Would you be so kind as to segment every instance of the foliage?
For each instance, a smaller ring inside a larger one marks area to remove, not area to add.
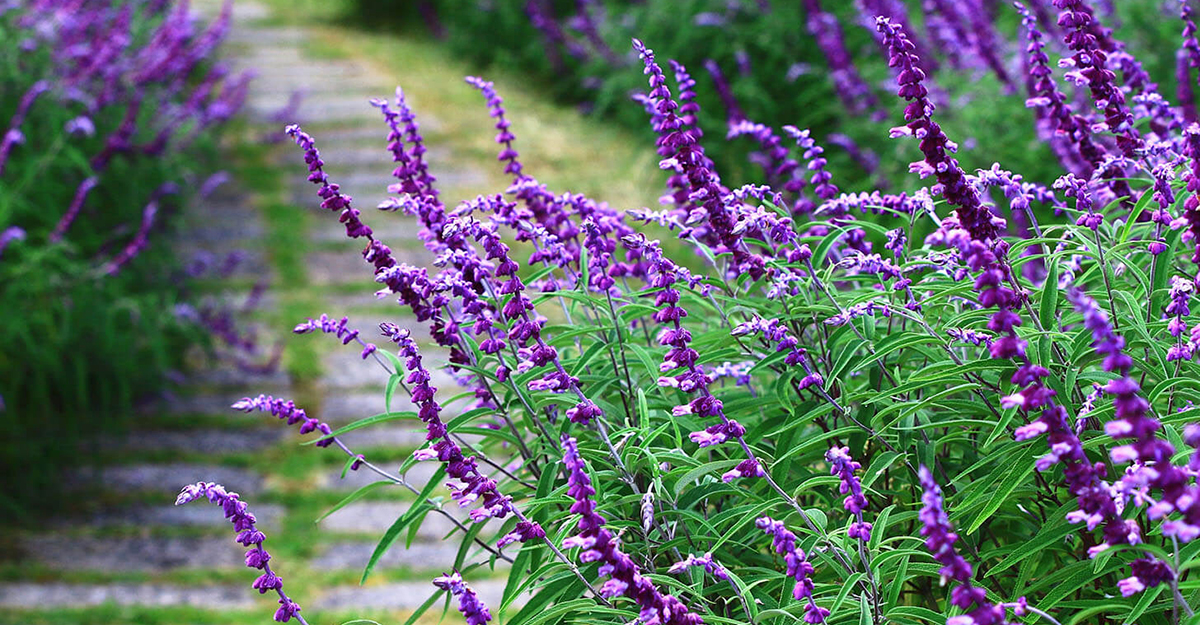
[[[247,76],[235,76],[209,59],[228,26],[229,10],[207,27],[195,24],[186,8],[164,2],[94,2],[81,9],[75,3],[41,2],[6,7],[0,19],[0,116],[6,132],[0,151],[0,289],[0,395],[11,434],[0,448],[0,470],[13,477],[0,500],[5,513],[15,520],[30,520],[38,510],[62,503],[49,495],[62,481],[57,472],[29,470],[34,465],[53,466],[76,457],[99,433],[116,431],[137,400],[162,388],[164,372],[177,365],[184,346],[201,338],[192,325],[179,319],[184,270],[164,236],[172,230],[184,186],[204,188],[204,169],[211,169],[215,130],[235,113],[245,95]]]
[[[1021,71],[1019,17],[1008,2],[981,0],[882,0],[779,2],[764,0],[645,0],[558,0],[434,0],[430,1],[356,0],[356,14],[366,23],[394,29],[423,28],[442,35],[452,49],[483,67],[512,68],[539,79],[549,92],[630,128],[645,131],[645,118],[627,101],[640,87],[635,58],[627,53],[630,37],[652,38],[661,55],[678,60],[694,72],[700,106],[708,112],[699,125],[711,140],[706,148],[725,172],[739,180],[766,181],[755,164],[755,144],[746,140],[724,143],[714,139],[728,133],[728,118],[734,116],[705,67],[710,59],[721,70],[741,111],[751,120],[777,128],[787,123],[810,128],[827,147],[847,189],[913,188],[894,144],[887,141],[888,118],[872,116],[847,101],[827,42],[839,43],[878,102],[887,102],[887,74],[869,15],[907,13],[938,90],[942,124],[963,146],[961,157],[968,168],[986,167],[997,160],[1032,180],[1048,183],[1057,176],[1047,146],[1015,92],[1024,91],[1019,79],[1006,87],[983,61],[985,48],[997,57],[1011,80]],[[1175,2],[1097,2],[1117,37],[1135,51],[1168,98],[1177,85],[1174,60],[1180,28]],[[812,15],[833,15],[837,30],[819,21],[826,38],[814,37]],[[989,40],[973,37],[972,14],[985,15]],[[955,6],[954,18],[937,19],[937,8]],[[1028,3],[1043,8],[1040,15],[1054,16],[1050,0]]]
[[[735,127],[761,141],[777,188],[723,183],[695,126],[702,117],[686,67],[671,64],[671,82],[652,51],[634,40],[650,88],[642,98],[669,179],[664,211],[624,210],[541,185],[517,154],[519,142],[493,83],[471,76],[495,123],[499,165],[513,181],[504,192],[448,205],[430,169],[415,113],[402,98],[379,100],[397,180],[379,209],[415,215],[435,269],[400,264],[326,170],[315,138],[291,125],[322,208],[336,215],[347,236],[364,242],[362,258],[412,322],[380,324],[380,335],[397,348],[377,346],[343,317],[303,320],[293,331],[331,335],[393,373],[384,391],[388,410],[335,430],[289,400],[264,395],[235,402],[234,409],[272,414],[345,456],[345,471],[370,471],[380,477],[334,507],[397,485],[417,498],[382,537],[362,579],[388,549],[402,548],[431,514],[448,517],[461,548],[418,617],[448,590],[471,625],[492,618],[460,576],[509,565],[504,599],[494,609],[520,624],[645,622],[649,625],[817,622],[991,624],[1011,621],[1193,623],[1199,585],[1192,576],[1200,537],[1200,425],[1195,425],[1200,327],[1190,311],[1200,265],[1200,127],[1194,110],[1167,105],[1142,68],[1082,0],[1055,0],[1060,27],[1047,37],[1032,13],[1021,13],[1032,115],[1048,126],[1061,169],[1049,188],[1000,167],[963,170],[915,46],[902,26],[882,16],[873,22],[898,85],[893,139],[916,138],[910,171],[931,184],[912,194],[843,194],[821,147],[806,130],[744,124]],[[425,429],[427,443],[394,472],[347,447],[339,434],[396,420]],[[217,484],[187,486],[180,503],[203,497],[223,505],[254,568],[280,593],[283,620],[300,615],[265,562],[264,540],[244,502]],[[402,477],[417,462],[440,463],[424,489]],[[1200,47],[1189,22],[1179,57],[1200,66]],[[447,371],[439,375],[428,357],[437,348],[449,355]],[[437,347],[417,343],[423,327]]]

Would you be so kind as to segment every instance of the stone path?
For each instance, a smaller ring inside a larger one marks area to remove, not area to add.
[[[230,184],[189,212],[184,253],[218,259],[233,253],[244,258],[231,277],[248,285],[242,289],[224,289],[216,296],[235,302],[246,298],[250,282],[268,276],[273,282],[254,318],[263,341],[311,342],[317,363],[292,363],[291,369],[323,371],[316,379],[297,379],[285,370],[261,373],[242,372],[224,363],[200,363],[177,396],[150,410],[131,437],[100,442],[109,466],[76,468],[66,476],[88,511],[77,518],[53,520],[43,531],[19,535],[14,553],[0,552],[4,565],[37,568],[37,581],[0,581],[0,606],[12,610],[78,609],[106,605],[143,609],[187,606],[211,609],[213,623],[226,621],[228,612],[244,612],[254,623],[269,620],[274,602],[249,588],[256,574],[242,566],[242,552],[220,510],[198,503],[178,508],[171,505],[180,486],[200,480],[220,482],[245,496],[265,533],[275,566],[311,622],[338,622],[365,614],[396,614],[419,607],[434,590],[428,579],[452,567],[459,543],[441,541],[455,527],[447,519],[431,514],[407,550],[402,539],[381,560],[367,587],[355,583],[382,533],[409,507],[410,493],[384,488],[328,517],[317,526],[312,523],[349,491],[378,479],[363,472],[341,477],[345,458],[335,450],[300,446],[303,437],[268,415],[235,413],[228,406],[239,398],[264,393],[291,398],[336,426],[384,411],[383,388],[389,376],[372,360],[361,361],[357,349],[322,336],[292,337],[287,331],[305,316],[346,315],[367,337],[380,321],[406,322],[402,308],[371,296],[376,287],[356,244],[346,240],[335,216],[319,209],[314,186],[307,182],[301,154],[289,141],[280,141],[267,157],[284,188],[277,198],[251,192],[246,181]],[[226,55],[237,69],[254,69],[258,75],[247,106],[253,134],[281,135],[283,125],[270,119],[297,88],[306,94],[296,116],[317,138],[331,174],[355,198],[366,219],[402,261],[420,265],[432,260],[415,238],[417,227],[412,217],[370,211],[385,194],[392,166],[383,141],[387,131],[369,98],[392,94],[397,81],[356,58],[315,59],[309,47],[314,35],[303,27],[275,25],[272,7],[249,0],[238,0]],[[272,202],[289,204],[308,221],[305,282],[284,284],[282,276],[264,239],[273,229],[262,208]],[[448,197],[469,197],[498,187],[492,159],[440,149],[427,154]],[[347,434],[346,442],[366,450],[388,450],[392,469],[424,440],[410,420]],[[479,578],[476,588],[484,599],[498,606],[504,585],[503,570],[496,579]],[[405,477],[419,488],[432,476],[434,465],[418,464]],[[413,408],[402,392],[394,398],[393,410]],[[217,0],[197,2],[202,14],[213,15]],[[442,123],[428,113],[419,119],[426,130]],[[430,349],[426,363],[436,365],[445,354]],[[439,372],[434,383],[446,389],[455,383]],[[481,106],[470,115],[486,115]]]

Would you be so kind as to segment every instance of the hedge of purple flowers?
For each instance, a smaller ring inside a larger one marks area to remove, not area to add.
[[[379,326],[397,354],[365,342],[346,320],[309,319],[295,331],[331,333],[393,373],[386,393],[408,392],[415,412],[386,412],[333,432],[283,399],[242,399],[233,408],[265,410],[303,425],[363,469],[416,492],[401,477],[357,454],[337,437],[344,431],[384,421],[410,419],[429,440],[410,460],[443,464],[451,501],[420,491],[400,527],[452,503],[471,510],[457,526],[467,558],[433,584],[454,595],[467,622],[480,625],[503,613],[513,622],[828,623],[1194,622],[1200,584],[1191,574],[1200,551],[1200,429],[1195,406],[1199,324],[1189,308],[1200,281],[1200,126],[1148,81],[1132,53],[1113,40],[1095,7],[1083,0],[1054,0],[1055,19],[1044,25],[1020,2],[1011,7],[1027,32],[1025,75],[1030,114],[1053,120],[1065,171],[1055,180],[1037,182],[1002,167],[965,171],[939,118],[921,49],[902,20],[872,15],[880,52],[894,72],[893,138],[908,142],[914,191],[844,190],[809,131],[785,127],[795,149],[764,125],[742,124],[729,134],[755,136],[787,181],[778,188],[725,182],[705,150],[687,67],[672,62],[671,79],[647,44],[633,40],[649,87],[639,100],[650,116],[668,186],[663,208],[619,207],[546,187],[520,161],[518,133],[493,82],[468,77],[496,124],[499,166],[512,180],[505,192],[445,205],[427,165],[415,113],[403,98],[376,101],[397,181],[376,217],[367,218],[325,170],[316,138],[290,125],[322,204],[363,247],[364,264],[408,323]],[[433,268],[404,265],[366,223],[401,210],[419,221]],[[462,578],[507,563],[509,581],[500,605],[484,606]],[[445,369],[466,392],[434,387],[429,353],[445,354]],[[1178,44],[1185,55],[1196,47],[1190,23]]]
[[[9,510],[19,513],[57,500],[45,495],[60,479],[24,469],[34,462],[75,462],[80,435],[116,429],[135,401],[161,391],[168,371],[177,367],[187,346],[201,338],[181,301],[185,292],[183,259],[170,238],[183,202],[210,193],[223,177],[213,177],[217,134],[238,110],[247,93],[250,75],[236,73],[214,57],[230,26],[232,1],[223,3],[218,14],[202,20],[187,3],[158,0],[9,0],[0,2],[0,284],[0,406],[13,435],[0,444],[0,470],[22,477],[0,496]]]

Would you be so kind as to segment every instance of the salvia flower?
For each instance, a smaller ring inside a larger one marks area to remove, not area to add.
[[[493,618],[487,607],[463,579],[459,573],[455,572],[435,578],[432,583],[439,588],[449,592],[458,599],[458,610],[464,617],[468,625],[484,625]]]
[[[309,318],[306,322],[301,323],[294,327],[293,332],[297,334],[305,334],[317,331],[334,335],[341,340],[344,346],[353,341],[357,340],[364,345],[361,356],[364,360],[376,351],[377,347],[373,344],[364,342],[358,338],[359,331],[348,327],[349,319],[343,316],[340,321],[336,322],[323,313],[318,319]]]
[[[722,566],[714,560],[711,551],[701,556],[693,554],[689,554],[685,559],[675,563],[668,570],[669,573],[680,573],[690,567],[701,567],[707,572],[715,578],[724,581],[729,579],[728,574]]]
[[[606,519],[596,512],[596,505],[592,497],[596,492],[587,473],[587,466],[580,454],[575,439],[564,436],[562,440],[563,463],[568,471],[568,495],[575,500],[570,509],[572,513],[581,515],[576,525],[578,533],[563,542],[565,548],[581,548],[579,558],[583,563],[600,562],[599,574],[610,578],[600,587],[599,594],[609,598],[624,595],[634,600],[640,608],[639,620],[647,625],[698,625],[703,622],[700,616],[691,611],[676,597],[660,592],[652,581],[642,575],[637,564],[619,548],[619,540],[605,527]]]
[[[826,459],[831,465],[831,474],[840,477],[839,491],[846,496],[843,501],[843,507],[855,517],[855,521],[849,528],[848,535],[865,543],[869,542],[872,524],[863,521],[863,513],[868,503],[864,494],[860,480],[854,473],[862,468],[860,463],[856,462],[849,454],[849,448],[844,446],[830,448],[826,453]]]
[[[804,622],[812,624],[824,622],[830,611],[817,605],[813,597],[814,586],[810,577],[815,570],[803,550],[798,547],[796,535],[786,528],[783,523],[767,516],[756,519],[756,526],[772,537],[773,550],[784,557],[786,568],[786,575],[796,580],[792,593],[795,600],[806,602]]]
[[[228,491],[218,483],[198,482],[183,488],[174,505],[182,505],[205,497],[212,503],[222,507],[226,518],[231,522],[237,532],[237,542],[250,549],[245,554],[245,563],[247,567],[263,571],[253,584],[253,588],[264,594],[270,591],[275,591],[279,598],[279,607],[274,615],[274,621],[287,623],[293,616],[303,625],[305,621],[299,613],[302,609],[284,593],[282,579],[272,569],[269,564],[271,557],[263,546],[266,536],[255,527],[256,519],[237,493]]]
[[[958,621],[963,625],[993,625],[1005,623],[1004,608],[991,603],[987,598],[985,589],[972,585],[973,568],[954,548],[959,538],[949,520],[944,507],[942,492],[928,469],[922,465],[919,469],[919,477],[923,492],[921,509],[917,517],[922,525],[920,532],[925,538],[925,546],[942,566],[939,571],[943,585],[952,580],[959,583],[951,592],[951,604],[967,612],[968,620]]]
[[[269,395],[261,394],[254,398],[246,397],[231,405],[233,409],[248,413],[253,411],[268,412],[291,425],[301,424],[299,434],[306,434],[316,431],[325,436],[315,444],[319,447],[327,447],[333,443],[335,439],[331,436],[332,430],[328,425],[313,417],[309,417],[304,409],[297,407],[293,401],[276,398]]]
[[[940,192],[956,209],[960,223],[975,240],[986,241],[995,238],[997,233],[990,214],[983,206],[956,159],[949,155],[957,149],[932,118],[934,107],[928,96],[928,89],[921,83],[926,79],[913,45],[905,32],[885,17],[879,17],[875,23],[889,54],[889,66],[897,70],[898,95],[909,102],[904,111],[905,126],[892,129],[893,136],[911,135],[919,139],[924,160],[917,170],[935,175],[938,182],[934,192]]]

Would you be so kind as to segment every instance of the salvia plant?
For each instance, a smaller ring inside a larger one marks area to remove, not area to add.
[[[166,238],[177,220],[179,199],[190,188],[201,198],[222,180],[209,176],[216,134],[237,112],[247,93],[249,75],[235,73],[214,57],[230,26],[232,2],[210,21],[198,20],[187,3],[141,0],[12,0],[0,3],[0,303],[0,408],[12,434],[0,448],[0,467],[7,473],[28,475],[0,494],[0,508],[18,517],[56,498],[42,495],[58,481],[25,471],[31,463],[73,460],[81,438],[116,424],[135,400],[161,389],[164,375],[196,335],[190,324],[176,315],[183,280],[177,250]],[[65,367],[63,354],[80,353]]]
[[[630,37],[654,32],[655,49],[695,70],[697,101],[708,111],[698,122],[707,135],[725,134],[731,124],[747,119],[775,128],[788,124],[810,127],[825,147],[853,146],[830,153],[843,183],[885,189],[890,182],[906,189],[904,163],[887,139],[890,76],[877,51],[874,16],[887,16],[904,29],[917,48],[943,124],[962,146],[959,158],[972,170],[998,161],[1026,176],[1047,182],[1057,177],[1053,130],[1044,116],[1029,116],[1019,99],[1004,96],[1023,90],[1029,77],[1020,20],[1007,3],[994,0],[605,0],[526,0],[503,2],[488,0],[432,0],[420,3],[391,0],[353,0],[352,4],[369,24],[391,19],[399,29],[426,23],[428,32],[443,37],[450,48],[473,61],[540,78],[546,91],[635,130],[645,128],[638,110],[627,105],[629,94],[638,89],[637,58],[625,45]],[[1148,2],[1097,2],[1096,13],[1112,31],[1104,45],[1139,50],[1140,81],[1159,84],[1164,95],[1177,93],[1180,105],[1189,101],[1194,72],[1194,58],[1179,52],[1180,4],[1175,0]],[[768,172],[757,171],[770,149],[751,140],[708,143],[709,152],[722,171],[739,179],[778,185]],[[1033,0],[1027,4],[1041,28],[1049,30],[1055,54],[1064,49],[1052,0]],[[1123,63],[1127,55],[1117,55],[1110,63]],[[965,106],[972,101],[988,101],[988,105]],[[429,7],[441,18],[431,21]]]
[[[470,77],[495,122],[499,164],[512,182],[503,192],[447,204],[429,167],[416,116],[402,96],[378,101],[396,180],[379,209],[416,218],[432,269],[400,263],[340,185],[328,176],[315,137],[289,125],[320,201],[362,249],[383,298],[400,304],[396,322],[365,329],[327,316],[299,321],[295,333],[329,335],[392,374],[384,392],[389,410],[335,430],[284,397],[243,398],[233,408],[272,414],[379,479],[341,504],[383,485],[409,490],[413,501],[378,544],[363,579],[383,553],[432,514],[449,517],[461,548],[425,607],[446,591],[472,625],[506,614],[516,623],[590,622],[683,625],[734,623],[1194,623],[1200,585],[1190,574],[1200,550],[1200,429],[1196,406],[1200,324],[1191,313],[1200,267],[1200,124],[1155,88],[1085,0],[1054,0],[1052,30],[1021,3],[1008,7],[1025,26],[1024,70],[1006,74],[1034,116],[1046,121],[1064,164],[1061,176],[1044,186],[1003,167],[965,171],[944,128],[921,50],[902,20],[879,14],[872,22],[895,84],[893,97],[874,103],[894,121],[890,135],[911,155],[912,193],[845,192],[809,130],[743,123],[730,133],[760,140],[776,185],[735,185],[723,180],[704,149],[689,70],[633,40],[649,88],[641,95],[669,183],[662,210],[624,209],[544,186],[521,164],[516,133],[492,82]],[[205,497],[223,506],[259,575],[254,587],[280,596],[276,620],[304,619],[267,556],[246,504],[220,486],[187,486],[179,502]],[[424,430],[427,442],[398,468],[377,465],[338,438],[349,431],[398,419]],[[501,604],[485,607],[463,579],[480,569],[508,571]],[[429,353],[444,355],[458,387],[437,388]],[[403,477],[417,461],[438,464],[423,489]],[[1193,54],[1195,28],[1187,24],[1180,49]]]

